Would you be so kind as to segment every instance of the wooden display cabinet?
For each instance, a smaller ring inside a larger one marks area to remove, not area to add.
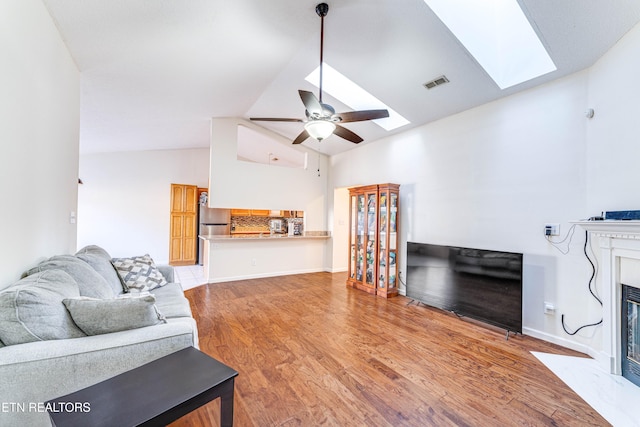
[[[390,183],[350,188],[349,257],[347,286],[353,287],[381,297],[392,297],[398,295],[397,276],[397,270],[398,236],[397,227],[399,196],[399,185]]]

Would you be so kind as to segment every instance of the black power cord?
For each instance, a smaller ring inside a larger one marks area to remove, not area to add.
[[[590,280],[589,278],[588,287],[589,291],[593,297],[597,300],[600,305],[603,306],[601,299],[595,294],[592,287],[593,281],[596,275],[596,269],[595,265],[589,256],[587,252],[587,246],[589,239],[588,231],[585,231],[585,242],[583,250],[586,257],[590,264],[592,268],[592,274]],[[603,319],[595,323],[590,324],[586,324],[581,326],[573,332],[568,331],[564,321],[565,314],[562,314],[561,319],[562,326],[565,332],[566,333],[571,336],[575,335],[581,330],[585,328],[590,327],[596,326],[602,324]]]

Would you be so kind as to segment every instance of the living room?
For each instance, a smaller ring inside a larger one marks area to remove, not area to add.
[[[7,35],[0,41],[4,55],[1,78],[8,96],[2,96],[2,195],[12,209],[3,211],[3,230],[1,286],[15,282],[36,260],[62,253],[71,253],[86,244],[103,244],[116,257],[148,252],[160,263],[167,261],[169,183],[178,181],[207,187],[210,181],[220,206],[258,206],[267,208],[294,205],[314,214],[309,218],[314,227],[339,234],[344,222],[334,216],[337,190],[363,184],[394,182],[401,185],[401,253],[407,241],[485,248],[524,253],[523,334],[595,357],[602,349],[602,330],[596,326],[571,336],[563,331],[561,314],[571,329],[600,320],[603,310],[587,290],[591,269],[582,252],[585,232],[578,228],[565,256],[549,243],[543,232],[545,223],[560,223],[562,237],[568,233],[572,222],[614,210],[637,209],[633,184],[640,181],[640,173],[634,162],[640,149],[636,140],[640,129],[634,108],[640,85],[636,77],[640,66],[640,28],[637,24],[600,58],[584,70],[336,155],[312,154],[319,161],[320,178],[315,166],[303,172],[305,191],[282,191],[292,184],[290,174],[262,165],[240,165],[233,159],[223,168],[209,168],[210,148],[80,154],[81,89],[84,70],[77,67],[46,8],[38,1],[3,1],[0,26]],[[347,257],[335,256],[333,242],[327,245],[323,271],[335,273],[346,270]],[[555,306],[555,315],[544,314],[545,301]],[[243,180],[234,180],[228,170],[241,171]],[[584,116],[588,107],[596,111],[592,119]],[[274,191],[256,190],[257,183]],[[141,187],[147,196],[140,201]]]

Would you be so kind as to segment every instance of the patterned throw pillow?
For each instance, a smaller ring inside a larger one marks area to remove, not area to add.
[[[151,257],[147,253],[146,255],[129,258],[114,258],[111,260],[122,280],[126,292],[141,292],[151,290],[167,284],[167,282],[156,266]]]

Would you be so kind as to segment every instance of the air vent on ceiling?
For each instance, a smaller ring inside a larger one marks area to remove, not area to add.
[[[446,78],[447,77],[443,75],[435,79],[425,83],[422,85],[427,89],[431,89],[449,82],[450,81]]]

